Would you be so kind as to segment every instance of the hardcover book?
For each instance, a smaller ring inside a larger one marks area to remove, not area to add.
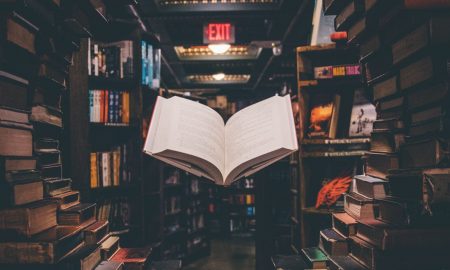
[[[346,237],[352,236],[356,234],[356,224],[357,224],[356,220],[346,213],[333,213],[332,217],[332,221],[333,229],[337,232]]]
[[[68,256],[61,264],[65,266],[64,270],[93,270],[101,261],[101,257],[100,250],[99,246],[95,245],[86,245],[77,251]]]
[[[320,231],[320,238],[319,247],[324,251],[325,251],[328,256],[344,256],[348,254],[349,252],[347,239],[332,229],[326,229]]]
[[[450,200],[450,168],[443,168],[441,169],[429,169],[423,171],[423,193],[422,197],[424,208],[425,213],[430,216],[439,214],[440,210],[445,213],[447,213],[446,209]]]
[[[69,178],[57,178],[53,179],[48,179],[44,180],[44,192],[46,197],[58,196],[59,195],[66,192],[70,191],[71,189],[72,180]]]
[[[376,83],[373,86],[373,97],[374,101],[376,101],[395,95],[398,91],[397,76],[394,76]]]
[[[434,167],[439,165],[443,162],[448,162],[448,145],[445,141],[441,141],[437,139],[429,139],[422,141],[407,143],[402,146],[400,152],[400,164],[401,168],[421,168]]]
[[[352,191],[367,198],[374,199],[378,199],[383,198],[387,195],[386,189],[387,191],[387,182],[383,180],[369,176],[363,175],[358,175],[354,177],[353,187],[352,185]]]
[[[70,191],[57,195],[53,196],[49,199],[56,201],[58,205],[58,209],[60,210],[64,210],[79,204],[80,200],[80,193],[77,191]]]
[[[29,110],[28,105],[28,80],[22,78],[4,70],[0,70],[0,106],[3,106],[20,110]]]
[[[44,192],[43,191],[43,184],[41,178],[37,178],[33,179],[20,181],[8,182],[2,182],[0,185],[1,191],[0,192],[1,196],[0,200],[3,204],[3,206],[19,206],[38,201],[43,199]]]
[[[107,221],[98,221],[93,224],[85,229],[84,231],[85,239],[85,243],[88,245],[93,245],[98,244],[104,240],[107,236],[109,232],[109,222]]]
[[[311,247],[313,248],[305,248],[301,250],[302,254],[304,257],[306,262],[309,266],[310,268],[315,269],[325,269],[327,266],[328,257],[327,256],[321,249],[316,247]]]
[[[407,169],[403,170],[393,170],[387,178],[389,185],[389,191],[390,195],[399,198],[409,200],[414,200],[418,201],[423,199],[423,185],[422,178],[423,180],[423,175],[421,170],[416,170]]]
[[[111,261],[120,262],[124,263],[124,268],[128,270],[145,270],[148,265],[149,267],[149,258],[152,252],[152,248],[148,247],[142,248],[121,248],[112,256]]]
[[[332,270],[364,270],[368,269],[349,256],[333,256],[329,258],[329,269]]]
[[[0,125],[0,156],[12,156],[31,157],[33,148],[32,143],[32,127],[22,128],[15,128],[10,126],[4,125]]]
[[[384,119],[376,120],[373,125],[373,131],[376,132],[383,132],[389,131],[398,132],[403,130],[405,126],[403,121],[399,119],[393,118],[389,119]]]
[[[292,111],[291,100],[289,96],[281,97],[276,96],[248,107],[238,112],[225,123],[219,114],[208,107],[186,99],[175,97],[168,99],[158,97],[144,148],[145,153],[195,175],[204,177],[213,181],[220,185],[229,185],[240,178],[248,176],[291,154],[298,149],[296,133]]]
[[[415,91],[409,91],[406,96],[407,98],[408,110],[411,111],[433,104],[443,103],[449,100],[449,93],[450,88],[448,82],[440,82],[442,83],[433,84],[426,86],[420,88]],[[433,93],[432,95],[429,93]]]
[[[72,207],[59,211],[58,216],[58,224],[63,225],[83,225],[89,223],[91,223],[87,225],[91,225],[95,220],[96,204],[86,203],[82,203]]]
[[[344,199],[344,211],[357,220],[364,219],[375,219],[377,210],[377,205],[373,199],[369,199],[355,193],[348,193],[350,194],[345,194]]]
[[[0,210],[0,230],[13,232],[23,236],[30,237],[53,227],[57,225],[56,214],[57,207],[56,203],[49,201],[39,201],[39,202],[16,208]],[[11,235],[11,237],[15,234]]]
[[[365,158],[366,160],[366,165],[365,170],[367,175],[374,177],[379,178],[386,180],[390,170],[400,169],[399,157],[395,154],[368,152]]]
[[[103,261],[104,260],[111,260],[112,256],[119,250],[119,237],[114,236],[110,236],[103,242],[102,243],[100,247]]]
[[[373,246],[357,237],[351,237],[350,240],[350,249],[351,251],[350,256],[363,265],[369,269],[381,269],[377,263],[378,258],[377,249]]]
[[[0,242],[0,263],[5,264],[55,264],[74,252],[83,246],[83,239],[80,227],[58,226],[50,229],[22,242],[17,242],[17,239],[14,239],[10,242]]]
[[[393,225],[404,226],[413,225],[417,223],[420,219],[421,215],[421,209],[420,204],[416,201],[410,201],[402,199],[389,196],[383,199],[378,199],[379,209],[379,214],[378,219],[382,221]]]
[[[392,131],[374,131],[371,135],[371,144],[370,149],[372,152],[387,153],[397,153],[399,150],[401,145],[405,142],[405,138],[404,134],[400,133],[395,133]]]
[[[409,250],[407,251],[416,250],[416,251],[429,249],[438,250],[447,250],[450,246],[450,229],[446,226],[416,228],[403,228],[385,223],[379,220],[358,220],[358,226],[357,237],[358,237],[384,251]]]

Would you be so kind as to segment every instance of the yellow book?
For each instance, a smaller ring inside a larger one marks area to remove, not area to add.
[[[114,151],[116,152],[113,152],[113,185],[115,186],[119,186],[119,173],[120,159],[120,155],[118,151]]]
[[[97,166],[97,154],[95,153],[91,153],[90,156],[90,186],[91,188],[95,188],[98,187],[98,183]]]
[[[252,204],[252,196],[247,194],[246,197],[246,204]]]

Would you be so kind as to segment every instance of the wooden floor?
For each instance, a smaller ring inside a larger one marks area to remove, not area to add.
[[[253,239],[245,237],[231,238],[225,239],[214,239],[211,243],[211,256],[199,260],[183,268],[183,270],[255,270],[255,244]]]

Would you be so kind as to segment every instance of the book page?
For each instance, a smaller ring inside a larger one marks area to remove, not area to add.
[[[295,134],[295,128],[293,125],[293,119],[290,106],[290,96],[280,97],[276,96],[246,108],[237,113],[227,122],[225,130],[226,136],[225,174],[227,175],[240,165],[248,161],[283,148],[295,150],[297,148]]]
[[[211,163],[222,175],[224,170],[225,156],[225,145],[224,124],[223,120],[219,114],[210,108],[199,103],[177,97],[173,97],[169,99],[159,98],[155,110],[150,127],[146,145],[144,151],[152,155],[160,153],[168,158],[174,158],[188,162],[194,162],[198,166],[204,164],[201,160]],[[176,152],[167,154],[167,149]],[[217,177],[215,172],[214,176]]]

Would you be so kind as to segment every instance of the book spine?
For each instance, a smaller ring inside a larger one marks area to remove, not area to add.
[[[400,70],[400,88],[403,90],[408,89],[420,83],[429,79],[433,76],[433,62],[431,57],[425,57],[404,68]]]
[[[94,113],[94,99],[93,94],[94,96],[93,90],[89,90],[89,112],[90,122],[94,122],[94,117],[93,119]]]
[[[109,107],[108,114],[108,122],[110,123],[114,123],[115,107],[115,92],[113,91],[108,91],[108,96],[109,102],[108,109]]]
[[[90,156],[90,167],[91,165],[90,172],[90,184],[91,188],[95,188],[98,187],[97,170],[98,170],[97,165],[97,154],[95,153],[91,153]]]
[[[118,95],[118,115],[117,122],[122,123],[124,123],[123,118],[123,92],[119,92]]]

